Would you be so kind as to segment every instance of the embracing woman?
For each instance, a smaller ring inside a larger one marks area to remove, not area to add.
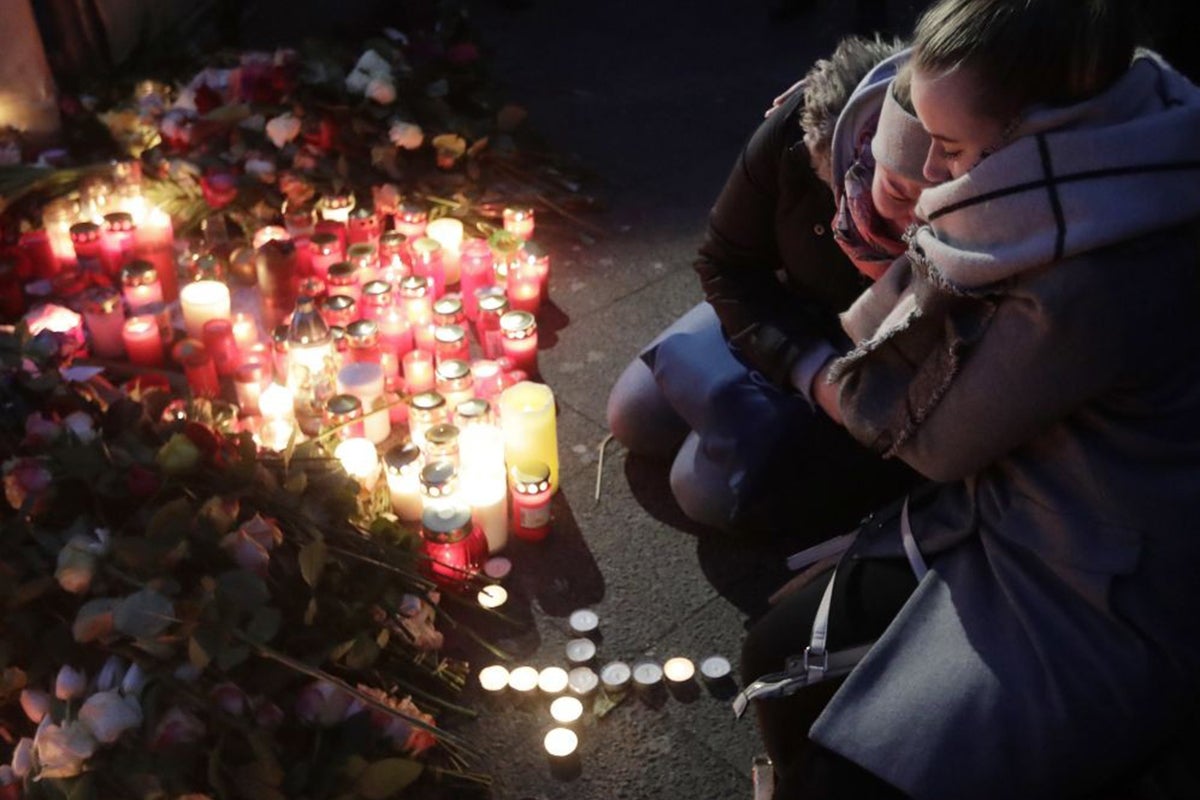
[[[842,318],[858,348],[825,368],[838,390],[835,414],[857,439],[884,455],[899,458],[940,485],[872,518],[835,572],[790,596],[751,632],[743,659],[747,679],[784,670],[787,657],[806,651],[835,654],[874,642],[841,686],[820,680],[823,660],[810,659],[809,686],[791,697],[759,701],[760,718],[780,776],[776,797],[1057,798],[1095,796],[1137,769],[1189,722],[1200,696],[1200,298],[1200,91],[1151,52],[1134,52],[1135,4],[1126,0],[941,0],[918,23],[911,64],[913,102],[932,142],[924,174],[935,186],[922,193],[908,251]],[[788,640],[780,619],[795,621]],[[898,575],[912,568],[907,591]]]

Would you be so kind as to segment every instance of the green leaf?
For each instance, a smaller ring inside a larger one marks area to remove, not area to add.
[[[246,570],[238,569],[222,573],[217,579],[217,587],[218,597],[230,603],[240,610],[247,612],[252,612],[266,603],[269,598],[269,592],[265,583],[260,577]]]
[[[306,583],[315,588],[324,569],[327,559],[328,552],[325,543],[319,539],[311,542],[303,547],[299,554],[299,562],[302,575]]]
[[[318,609],[316,598],[314,597],[310,599],[310,600],[305,612],[304,619],[305,626],[310,626],[314,623]]]
[[[408,759],[398,758],[390,758],[370,763],[359,777],[356,784],[357,791],[367,800],[383,800],[394,796],[412,784],[420,775],[423,768],[422,764]]]
[[[349,640],[334,647],[329,654],[329,659],[332,661],[338,661],[350,651],[355,646],[355,640]]]
[[[121,600],[114,611],[114,625],[119,632],[138,639],[154,637],[161,633],[174,621],[174,606],[168,598],[151,589],[144,589]]]
[[[278,633],[281,622],[281,615],[280,611],[270,606],[262,606],[256,610],[245,632],[254,641],[264,644],[269,642]]]

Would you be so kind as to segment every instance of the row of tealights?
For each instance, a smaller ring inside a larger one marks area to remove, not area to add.
[[[544,736],[544,748],[552,767],[561,767],[578,759],[578,726],[585,715],[585,702],[600,692],[612,703],[626,696],[631,687],[651,704],[656,703],[664,688],[673,697],[689,703],[698,694],[697,667],[691,659],[681,656],[672,657],[661,663],[651,659],[643,659],[631,665],[623,661],[609,661],[597,671],[593,668],[597,651],[598,617],[592,609],[579,609],[571,614],[569,621],[575,637],[566,643],[565,653],[570,669],[554,665],[540,669],[526,665],[509,668],[500,664],[492,664],[480,670],[477,677],[481,691],[495,703],[505,696],[518,701],[549,701],[549,714],[553,725]],[[713,655],[700,662],[699,672],[710,692],[721,698],[729,697],[732,680],[730,663],[723,656]]]

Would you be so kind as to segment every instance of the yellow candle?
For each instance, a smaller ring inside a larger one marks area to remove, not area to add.
[[[229,319],[231,314],[231,298],[229,288],[219,281],[206,280],[190,283],[181,288],[179,295],[186,330],[189,337],[202,340],[204,323],[212,319]]]
[[[510,465],[525,460],[543,461],[550,469],[551,492],[557,491],[559,466],[554,398],[551,389],[543,384],[523,380],[503,391],[499,399],[499,408],[505,444],[505,458]]]

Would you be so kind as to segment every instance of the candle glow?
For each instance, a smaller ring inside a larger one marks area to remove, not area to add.
[[[574,723],[581,718],[583,711],[583,703],[576,697],[565,696],[554,699],[550,707],[550,714],[555,721],[563,725]]]
[[[509,678],[510,674],[508,669],[502,665],[495,664],[483,668],[478,675],[478,679],[482,689],[487,692],[492,693],[500,692],[509,685]]]
[[[578,746],[578,737],[574,732],[566,728],[557,727],[549,731],[544,738],[544,746],[548,755],[557,758],[566,758],[575,753]]]
[[[477,600],[480,606],[486,609],[493,609],[501,607],[507,602],[508,596],[508,592],[502,586],[494,585],[489,585],[482,588],[477,595]]]
[[[369,439],[358,437],[345,439],[335,447],[334,455],[349,475],[354,478],[368,491],[373,488],[378,478],[380,469],[378,454],[374,445]]]

